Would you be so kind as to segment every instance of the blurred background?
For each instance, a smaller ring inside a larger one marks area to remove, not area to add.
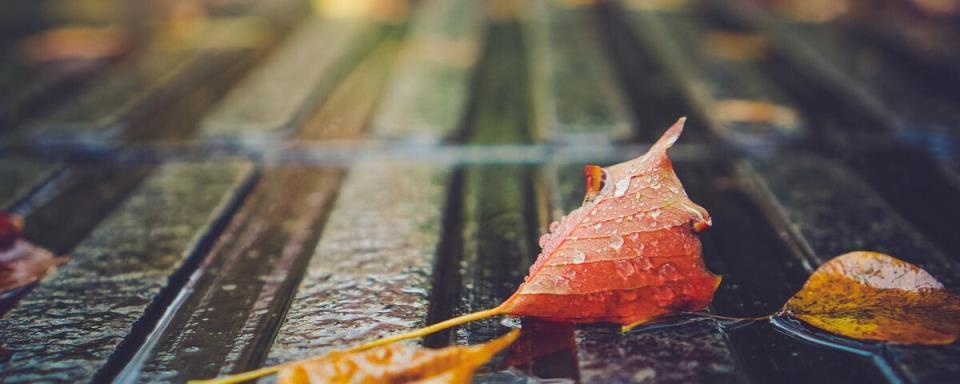
[[[539,251],[537,239],[554,221],[583,201],[583,164],[608,164],[638,156],[682,115],[688,117],[686,131],[670,153],[691,199],[710,210],[715,226],[701,236],[709,269],[725,277],[711,308],[731,317],[773,313],[823,260],[858,248],[884,252],[920,265],[952,289],[960,288],[960,240],[954,227],[960,208],[960,0],[485,0],[37,0],[0,3],[0,209],[25,218],[24,237],[56,254],[73,256],[58,275],[0,298],[0,382],[95,381],[181,382],[287,361],[497,304],[514,290]],[[536,356],[507,368],[495,364],[482,370],[480,382],[518,382],[544,378],[572,382],[955,382],[960,375],[959,347],[883,348],[834,339],[827,348],[759,324],[721,331],[715,322],[699,322],[655,332],[628,334],[600,327],[552,327],[520,345]],[[482,342],[507,331],[500,321],[484,321],[424,340],[428,346]]]
[[[949,0],[739,1],[728,4],[680,0],[531,2],[495,0],[462,4],[441,1],[365,0],[352,1],[320,0],[103,1],[98,0],[15,2],[3,5],[0,113],[2,145],[7,150],[61,149],[68,153],[125,142],[209,145],[229,143],[263,152],[265,143],[284,141],[300,146],[309,141],[379,137],[416,143],[464,143],[469,135],[505,143],[645,143],[677,116],[691,115],[697,130],[742,149],[776,146],[789,141],[844,143],[855,141],[884,142],[887,134],[908,145],[925,147],[932,156],[951,158],[955,144],[953,104],[958,77],[956,37],[958,2]],[[468,117],[485,97],[500,99],[499,111],[516,115],[515,139],[493,139],[497,134],[473,129]],[[356,130],[311,122],[324,104],[333,109],[346,98],[354,107]],[[825,129],[824,124],[841,124],[840,129]]]

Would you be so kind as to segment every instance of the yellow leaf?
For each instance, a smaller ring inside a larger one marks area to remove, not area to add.
[[[284,367],[278,374],[278,384],[342,383],[470,383],[475,370],[513,342],[519,336],[519,330],[514,330],[508,334],[485,344],[474,346],[455,346],[439,349],[427,349],[408,345],[394,344],[357,352],[340,351],[332,352],[320,358]]]
[[[864,340],[871,340],[910,344],[951,344],[960,337],[960,298],[945,289],[943,285],[927,272],[914,265],[885,254],[861,251],[841,255],[824,264],[813,273],[803,287],[785,304],[784,313],[818,328],[847,337]]]

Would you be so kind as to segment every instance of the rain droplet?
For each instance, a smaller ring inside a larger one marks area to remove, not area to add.
[[[570,288],[575,289],[579,289],[583,287],[583,283],[578,279],[570,279],[568,281]]]
[[[576,250],[572,258],[572,262],[577,264],[582,263],[586,260],[586,255],[583,251],[579,250]]]
[[[648,270],[652,269],[653,266],[649,258],[645,257],[640,257],[636,259],[637,261],[637,266],[642,270]]]
[[[598,231],[602,228],[602,221],[601,223],[597,223],[594,227],[595,230]]]
[[[630,179],[626,178],[615,183],[615,190],[614,197],[620,197],[624,195],[627,191],[629,187]]]
[[[624,244],[624,240],[622,236],[611,236],[611,241],[609,245],[614,250],[619,252]]]
[[[539,242],[538,242],[541,248],[544,247],[545,247],[546,243],[550,240],[550,234],[544,234],[539,238]]]
[[[661,214],[661,210],[659,209],[655,209],[650,212],[650,217],[654,219],[655,219]]]
[[[671,289],[667,287],[656,287],[654,294],[654,299],[658,301],[659,306],[663,307],[670,303],[668,302],[675,297],[675,293]]]
[[[567,289],[571,288],[571,281],[575,279],[575,275],[565,276],[561,275],[556,277],[556,287],[559,289]]]
[[[677,272],[677,269],[675,265],[669,262],[662,264],[659,268],[659,274],[663,277],[668,280],[676,280],[679,276]]]
[[[630,260],[622,260],[618,261],[616,269],[618,275],[623,278],[628,280],[635,272],[635,268]]]
[[[555,278],[556,277],[550,276],[545,276],[545,277],[536,281],[541,288],[549,290],[555,288],[557,285]]]

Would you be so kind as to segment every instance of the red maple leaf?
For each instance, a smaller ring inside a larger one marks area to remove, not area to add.
[[[709,303],[721,279],[706,270],[701,255],[701,244],[696,233],[711,226],[708,211],[689,200],[666,152],[681,134],[685,120],[681,119],[663,135],[646,154],[636,159],[602,169],[596,166],[586,166],[587,194],[583,205],[551,225],[551,233],[540,238],[542,251],[522,285],[501,307],[509,314],[580,323],[605,322],[628,324],[646,320],[665,313],[703,309]]]
[[[585,168],[587,188],[584,204],[551,226],[551,232],[540,239],[542,250],[524,282],[513,295],[498,307],[464,315],[409,332],[388,337],[351,348],[345,351],[360,351],[428,334],[472,321],[499,315],[527,316],[568,323],[612,322],[627,325],[643,322],[671,312],[700,310],[709,304],[721,279],[706,269],[701,256],[701,244],[696,234],[712,225],[707,210],[690,201],[672,167],[667,151],[681,135],[685,119],[680,119],[642,157],[605,168],[590,165]],[[209,381],[209,383],[233,383],[274,373],[286,367],[281,365]]]

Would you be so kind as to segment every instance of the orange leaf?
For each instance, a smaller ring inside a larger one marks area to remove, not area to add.
[[[70,260],[66,257],[57,257],[49,251],[20,238],[20,231],[23,222],[18,217],[10,216],[0,213],[0,292],[9,290],[30,284],[43,278],[56,266]]]
[[[587,195],[583,205],[552,225],[551,232],[539,240],[543,249],[525,281],[501,307],[503,313],[579,323],[608,322],[627,324],[645,321],[666,313],[699,310],[709,304],[720,279],[706,270],[701,255],[701,245],[696,233],[710,226],[710,216],[705,209],[690,201],[672,167],[667,151],[679,137],[685,120],[680,118],[646,154],[636,159],[602,169],[602,178],[597,166],[586,167]]]
[[[472,346],[455,346],[439,349],[428,349],[399,344],[394,344],[358,352],[336,351],[319,358],[285,367],[278,372],[278,384],[338,383],[470,383],[475,370],[513,342],[519,336],[519,330],[514,330],[506,335],[482,345]]]
[[[529,316],[557,322],[580,323],[611,322],[632,326],[672,312],[703,310],[710,302],[721,279],[706,269],[701,256],[701,245],[696,233],[709,227],[711,223],[707,210],[690,201],[672,167],[667,151],[681,135],[685,119],[681,118],[642,157],[605,168],[588,165],[585,169],[587,191],[583,205],[551,226],[551,233],[540,238],[542,250],[524,282],[513,295],[498,307],[463,315],[408,332],[387,337],[352,348],[346,352],[361,351],[392,344],[397,341],[423,336],[458,325],[498,315]],[[206,382],[225,384],[259,377],[276,372],[280,367],[268,367],[253,371]]]
[[[820,266],[797,293],[786,303],[783,312],[821,329],[851,338],[913,344],[951,344],[960,337],[960,298],[946,290],[943,285],[927,272],[914,265],[885,254],[860,251],[841,255]]]

